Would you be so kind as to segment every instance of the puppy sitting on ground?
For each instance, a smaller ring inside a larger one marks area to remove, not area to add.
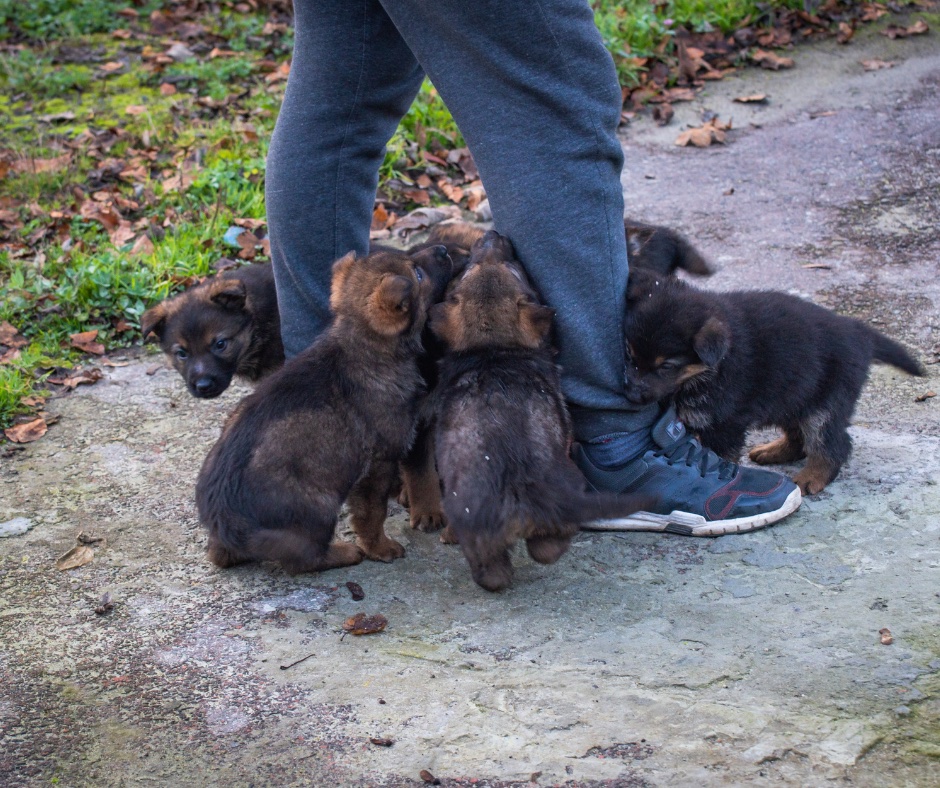
[[[581,522],[618,513],[619,517],[638,510],[649,501],[587,494],[584,480],[567,454],[572,441],[571,424],[561,392],[559,373],[546,342],[554,311],[540,303],[515,257],[508,239],[490,231],[475,245],[465,274],[450,288],[446,301],[431,308],[431,327],[448,349],[441,362],[438,383],[428,401],[434,432],[436,465],[442,481],[445,516],[470,565],[474,581],[491,592],[508,586],[513,576],[509,550],[519,538],[525,539],[529,553],[537,563],[553,563],[562,556]]]
[[[775,426],[784,430],[781,438],[753,449],[748,456],[758,464],[787,463],[806,457],[806,465],[793,478],[804,494],[816,494],[835,478],[852,449],[847,427],[873,360],[887,363],[913,375],[923,375],[923,369],[902,346],[861,322],[784,293],[763,291],[718,293],[701,291],[677,280],[638,270],[630,276],[625,337],[628,360],[628,398],[638,406],[674,397],[680,419],[700,436],[702,443],[729,461],[738,460],[749,428]]]
[[[183,378],[190,393],[197,398],[212,398],[222,394],[235,375],[254,381],[283,365],[284,357],[272,266],[268,263],[251,265],[222,273],[146,311],[140,322],[144,337],[151,333],[156,335],[164,352]]]
[[[351,253],[334,264],[330,306],[335,316],[329,328],[307,349],[263,381],[236,409],[205,461],[197,482],[196,499],[201,521],[209,532],[209,560],[222,568],[250,560],[275,560],[290,574],[356,564],[364,557],[388,562],[405,554],[403,547],[384,533],[388,494],[397,476],[397,465],[412,444],[419,400],[425,387],[417,365],[428,306],[443,294],[453,267],[444,247],[433,247],[412,256],[384,250],[359,259]],[[331,541],[342,502],[348,501],[356,545]]]

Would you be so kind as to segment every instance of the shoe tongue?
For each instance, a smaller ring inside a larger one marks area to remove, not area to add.
[[[687,436],[687,431],[684,425],[677,417],[674,409],[670,408],[653,427],[652,434],[653,439],[660,448],[668,448]]]

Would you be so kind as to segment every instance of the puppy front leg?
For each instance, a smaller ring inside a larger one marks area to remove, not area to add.
[[[347,500],[351,515],[351,525],[356,537],[356,543],[369,559],[389,562],[406,554],[402,545],[387,536],[384,531],[384,524],[387,514],[388,498],[397,474],[397,463],[375,459],[367,474],[356,484]]]
[[[433,446],[433,429],[422,427],[409,454],[401,464],[403,484],[403,495],[407,497],[410,519],[412,527],[424,532],[438,531],[445,523],[442,501],[440,483],[435,464]]]

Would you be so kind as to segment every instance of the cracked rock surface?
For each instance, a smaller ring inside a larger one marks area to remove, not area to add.
[[[940,385],[940,365],[930,365],[924,381],[876,366],[855,414],[853,455],[836,482],[783,523],[766,531],[711,540],[644,534],[584,533],[556,566],[541,567],[518,554],[515,586],[495,596],[475,587],[459,550],[411,528],[396,507],[387,530],[408,547],[405,559],[291,578],[266,565],[218,571],[207,564],[192,489],[202,459],[244,388],[233,388],[217,401],[193,401],[170,369],[147,375],[152,356],[106,372],[104,380],[48,405],[62,418],[43,439],[20,450],[0,446],[0,778],[4,785],[370,785],[420,786],[424,768],[449,785],[524,786],[536,772],[539,785],[658,786],[773,783],[936,786],[940,772],[940,397],[917,403],[913,398]],[[750,72],[709,86],[695,104],[677,106],[677,123],[695,120],[703,107],[736,118],[730,145],[703,150],[674,149],[678,128],[627,127],[624,184],[630,216],[680,227],[721,269],[707,287],[771,287],[788,290],[869,321],[931,362],[940,339],[940,54],[934,33],[902,44],[869,34],[847,48],[831,44],[799,50],[793,73]],[[53,566],[80,533],[103,538],[90,564],[62,573]],[[378,636],[342,637],[342,621],[357,612],[385,614],[389,627]],[[731,108],[731,97],[761,91],[772,97],[767,108]],[[899,60],[897,68],[863,74],[858,61],[871,57]],[[345,582],[361,584],[366,599],[354,603]],[[114,608],[96,615],[106,592]],[[390,748],[371,744],[370,738],[393,739]]]

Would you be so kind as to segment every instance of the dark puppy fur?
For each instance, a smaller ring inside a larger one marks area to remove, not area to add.
[[[695,247],[690,244],[682,235],[668,228],[625,219],[624,223],[627,240],[629,261],[631,269],[638,268],[650,269],[664,276],[673,274],[680,269],[698,276],[710,276],[713,272],[711,267]]]
[[[579,524],[615,510],[622,515],[638,510],[644,502],[623,498],[595,496],[585,493],[585,482],[568,456],[573,434],[560,385],[559,373],[546,342],[554,311],[540,304],[506,238],[489,231],[474,248],[469,265],[460,279],[449,289],[446,301],[431,308],[431,329],[444,341],[448,351],[441,362],[439,382],[428,403],[433,419],[436,464],[442,480],[446,518],[468,560],[475,582],[491,592],[508,586],[513,576],[509,550],[519,538],[525,539],[530,557],[541,563],[554,563],[564,554]]]
[[[273,272],[271,264],[256,264],[219,274],[182,293],[151,308],[141,318],[141,329],[145,337],[152,332],[157,336],[163,350],[183,378],[191,395],[201,398],[217,397],[226,389],[235,375],[255,381],[284,364],[284,353],[281,338]]]
[[[916,376],[924,371],[904,348],[863,323],[783,293],[763,291],[721,293],[701,291],[672,278],[637,270],[630,278],[625,336],[628,358],[628,396],[637,406],[674,397],[681,420],[698,434],[704,444],[728,460],[738,460],[750,427],[781,427],[785,436],[750,451],[750,459],[760,464],[787,463],[806,457],[807,463],[794,479],[804,493],[816,494],[835,478],[852,449],[847,427],[873,360],[887,363]]]
[[[444,247],[433,247],[411,257],[401,252],[380,251],[359,260],[351,253],[334,264],[331,300],[334,321],[313,345],[263,381],[236,409],[205,461],[197,483],[196,499],[201,521],[209,532],[208,557],[221,568],[250,560],[277,560],[291,574],[359,563],[363,556],[388,562],[405,554],[403,547],[383,533],[388,494],[397,476],[397,465],[411,446],[419,400],[425,388],[417,364],[428,306],[441,296],[453,269]],[[331,541],[342,501],[348,501],[358,545]]]

